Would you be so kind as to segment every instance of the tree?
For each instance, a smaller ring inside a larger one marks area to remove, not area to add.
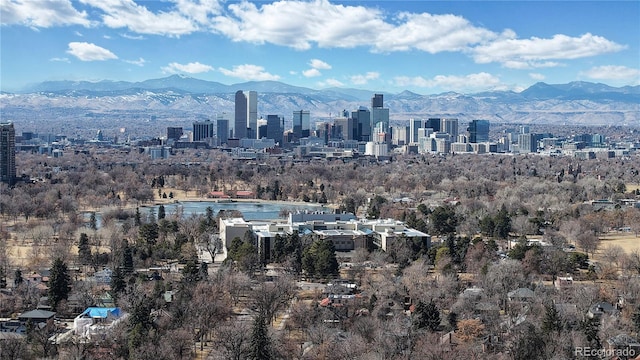
[[[97,223],[96,214],[95,212],[91,212],[90,217],[90,221],[89,226],[90,224],[90,229],[96,231],[97,229]]]
[[[21,268],[20,270],[19,268],[15,270],[14,275],[14,287],[19,287],[22,283],[23,281]]]
[[[450,205],[443,206],[438,206],[431,212],[430,217],[431,222],[434,233],[438,235],[445,235],[455,233],[458,222],[454,207]]]
[[[124,291],[126,287],[126,283],[124,277],[124,273],[120,266],[116,266],[112,272],[111,281],[110,286],[111,284],[111,293],[114,299],[118,300],[117,299],[120,293]]]
[[[53,263],[50,270],[49,285],[49,289],[48,293],[49,297],[49,302],[54,310],[57,306],[62,300],[66,300],[71,290],[71,281],[66,264],[58,257]]]
[[[558,311],[553,304],[545,304],[545,314],[543,319],[541,328],[544,334],[551,336],[555,333],[556,335],[560,333],[562,329],[562,324],[560,316]]]
[[[335,254],[335,248],[332,241],[328,240],[316,240],[308,247],[303,251],[302,258],[302,266],[304,271],[310,276],[316,276],[325,278],[338,275],[339,266]]]
[[[637,333],[640,333],[640,305],[638,305],[635,312],[632,315],[632,319],[633,325]]]
[[[440,325],[441,319],[440,313],[435,303],[431,299],[428,304],[423,302],[424,301],[419,301],[416,305],[414,313],[413,312],[412,323],[414,329],[418,330],[423,329],[427,329],[433,332],[437,331]]]
[[[160,204],[158,210],[158,216],[157,214],[158,220],[160,220],[165,219],[166,215],[166,213],[164,205]]]
[[[84,266],[90,263],[92,258],[91,249],[89,243],[89,239],[87,233],[81,233],[78,246],[78,257],[80,261]]]
[[[270,339],[267,328],[265,318],[259,314],[254,320],[251,336],[250,347],[250,359],[255,360],[268,360],[272,359],[271,339]]]

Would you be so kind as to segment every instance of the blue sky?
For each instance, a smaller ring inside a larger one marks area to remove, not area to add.
[[[537,82],[562,83],[579,80],[605,83],[613,86],[640,85],[640,1],[330,1],[326,0],[296,1],[141,0],[0,0],[0,90],[15,91],[29,84],[52,80],[123,81],[140,81],[177,74],[229,84],[255,80],[273,80],[316,89],[338,86],[396,93],[405,90],[426,94],[454,91],[468,93],[489,90],[521,90]]]

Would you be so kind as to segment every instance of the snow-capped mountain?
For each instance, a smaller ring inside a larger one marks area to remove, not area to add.
[[[511,91],[494,91],[471,94],[448,93],[423,95],[406,91],[396,94],[378,90],[374,91],[355,89],[334,88],[319,90],[293,86],[277,81],[249,82],[229,85],[177,75],[140,82],[107,81],[93,82],[53,81],[37,84],[15,93],[0,92],[1,120],[44,119],[55,114],[57,119],[66,116],[75,118],[89,114],[94,118],[104,115],[117,113],[124,117],[128,114],[182,117],[186,120],[196,118],[214,118],[217,113],[234,113],[234,93],[239,90],[253,90],[258,92],[258,111],[260,116],[276,114],[288,117],[296,110],[310,110],[313,119],[322,120],[334,117],[344,110],[352,111],[360,106],[369,106],[373,93],[384,94],[384,105],[389,108],[392,120],[447,116],[457,117],[461,120],[482,119],[498,122],[529,123],[569,123],[589,125],[640,125],[640,86],[613,87],[603,84],[584,82],[573,82],[566,84],[554,84],[538,83],[519,93]]]

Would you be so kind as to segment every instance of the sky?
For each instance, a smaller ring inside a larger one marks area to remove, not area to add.
[[[0,91],[17,91],[31,84],[55,80],[90,81],[112,80],[136,82],[179,74],[199,79],[229,84],[251,81],[272,80],[314,89],[341,87],[398,93],[407,90],[420,94],[434,94],[449,91],[469,93],[491,90],[522,90],[540,81],[553,84],[581,81],[599,82],[613,86],[640,85],[640,1],[418,1],[344,1],[315,0],[303,1],[139,0],[0,0]]]

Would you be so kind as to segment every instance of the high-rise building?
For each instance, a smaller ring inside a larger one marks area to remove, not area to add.
[[[167,127],[167,139],[169,140],[178,141],[181,137],[183,134],[183,128],[181,127]]]
[[[205,120],[207,121],[195,122],[193,124],[193,141],[204,141],[214,137],[214,123],[209,120]]]
[[[392,144],[400,146],[405,145],[409,143],[410,128],[406,126],[394,126],[392,129]]]
[[[537,152],[537,138],[536,134],[530,133],[523,133],[518,135],[518,144],[519,152],[524,153],[533,153]]]
[[[469,134],[469,142],[472,143],[489,142],[489,133],[490,125],[489,120],[472,120],[469,124],[468,130]]]
[[[229,132],[229,123],[228,119],[222,118],[217,118],[216,121],[216,127],[217,145],[221,145],[228,144]]]
[[[216,128],[218,132],[216,133],[219,139],[220,138],[224,138],[228,140],[229,138],[233,138],[234,137],[234,133],[235,123],[234,115],[226,112],[221,112],[223,113],[218,113],[216,117],[216,121],[224,120],[227,124],[227,128],[226,135],[221,134],[220,132],[220,128],[218,125]]]
[[[348,140],[354,140],[354,126],[355,120],[352,118],[343,117],[339,118],[334,118],[334,126],[335,132],[333,135],[333,139]]]
[[[372,109],[375,108],[382,108],[383,106],[383,94],[374,94],[373,98],[372,96],[371,105]]]
[[[389,109],[383,107],[383,94],[375,94],[372,98],[371,102],[372,106],[371,113],[371,126],[374,131],[375,135],[382,133],[389,134]]]
[[[248,111],[248,102],[244,92],[240,90],[235,93],[235,110],[234,131],[234,135],[233,137],[238,139],[243,138],[247,138]]]
[[[410,119],[409,122],[410,122],[409,127],[410,128],[409,133],[409,141],[414,144],[418,143],[418,129],[426,127],[424,125],[424,121],[420,119]]]
[[[433,129],[434,132],[438,132],[441,131],[441,119],[439,118],[428,118],[426,122],[424,127]]]
[[[15,131],[13,123],[0,123],[0,181],[9,184],[10,186],[15,184],[16,178],[15,146]]]
[[[293,111],[293,130],[294,136],[298,139],[304,138],[310,136],[310,111],[300,110],[298,111]]]
[[[283,145],[284,121],[284,117],[277,115],[267,115],[266,134],[266,139],[272,139],[281,146]]]
[[[371,112],[366,107],[362,106],[356,111],[353,111],[351,117],[353,119],[353,123],[354,129],[352,129],[353,138],[350,139],[361,141],[372,141]]]
[[[457,139],[458,135],[458,119],[456,118],[443,118],[441,119],[440,130],[441,132],[445,132],[449,134],[452,139]]]
[[[247,130],[247,137],[250,138],[255,139],[258,137],[257,126],[257,91],[249,91],[244,93],[246,97],[247,105],[247,122],[246,126]]]

